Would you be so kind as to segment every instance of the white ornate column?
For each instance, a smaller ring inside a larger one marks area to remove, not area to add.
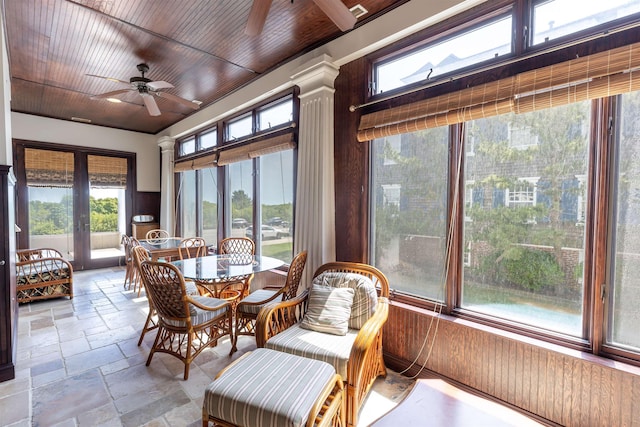
[[[165,136],[158,139],[158,144],[161,149],[161,195],[160,216],[159,220],[160,224],[160,228],[167,230],[171,235],[175,235],[175,217],[174,166],[174,153],[175,139]]]
[[[335,227],[334,129],[334,81],[340,71],[329,55],[321,55],[302,66],[297,73],[292,76],[292,80],[300,89],[299,141],[298,146],[297,180],[295,223],[294,254],[307,249],[308,255],[302,286],[308,287],[315,269],[326,262],[335,261],[336,248]]]

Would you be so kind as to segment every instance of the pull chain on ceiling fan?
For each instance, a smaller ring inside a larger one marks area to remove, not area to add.
[[[141,98],[148,112],[152,116],[160,116],[161,112],[154,98],[156,96],[170,100],[195,110],[199,108],[199,104],[169,93],[160,91],[160,89],[174,88],[172,84],[165,81],[154,81],[145,77],[145,73],[150,69],[147,64],[142,63],[137,65],[137,69],[141,72],[141,76],[135,76],[130,78],[129,82],[124,81],[116,78],[87,74],[88,76],[100,78],[124,84],[130,87],[126,89],[121,89],[104,93],[99,95],[92,96],[91,99],[116,99],[115,96],[132,91],[137,91]]]
[[[357,19],[349,9],[344,4],[341,0],[312,0],[334,23],[341,31],[346,31],[352,29],[356,23]],[[258,36],[262,31],[273,0],[254,0],[250,11],[245,30],[245,34],[252,36]]]

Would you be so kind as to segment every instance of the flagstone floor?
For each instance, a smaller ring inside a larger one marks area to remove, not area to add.
[[[137,346],[140,330],[146,318],[148,305],[145,297],[124,289],[124,268],[110,268],[74,272],[74,298],[36,302],[20,306],[18,329],[18,350],[15,379],[0,383],[0,426],[106,426],[201,426],[201,408],[204,388],[223,367],[255,347],[255,338],[240,336],[238,350],[232,357],[228,356],[230,347],[228,338],[221,340],[217,347],[206,349],[191,365],[189,379],[183,382],[183,364],[174,357],[164,354],[156,354],[148,368],[145,362],[156,331],[147,334],[141,346]],[[360,413],[359,426],[366,426],[393,408],[413,386],[414,381],[389,370],[388,376],[377,380]]]

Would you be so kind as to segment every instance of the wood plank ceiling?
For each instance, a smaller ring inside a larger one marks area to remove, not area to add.
[[[162,114],[154,117],[149,115],[138,92],[132,91],[118,96],[123,102],[119,104],[93,99],[90,96],[124,88],[122,84],[88,75],[106,76],[125,81],[140,74],[136,67],[140,63],[149,64],[148,79],[170,82],[176,87],[162,91],[190,100],[198,100],[205,107],[287,60],[341,35],[340,31],[311,0],[273,0],[262,34],[252,37],[243,33],[253,0],[12,0],[4,2],[4,20],[8,44],[12,92],[11,111],[66,120],[76,117],[90,120],[92,124],[154,134],[192,114],[193,110],[173,101],[155,97]],[[380,0],[343,0],[347,8],[361,4],[369,13],[358,20],[356,27],[398,6],[406,1]]]

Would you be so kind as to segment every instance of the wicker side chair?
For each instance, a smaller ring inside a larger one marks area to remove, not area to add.
[[[198,237],[194,237],[192,238],[185,238],[179,243],[178,250],[179,257],[181,260],[189,258],[194,258],[199,257],[206,256],[208,252],[205,239]]]
[[[242,255],[251,256],[255,255],[255,242],[249,238],[243,237],[229,237],[219,241],[218,251],[218,255]],[[226,283],[222,286],[224,293],[231,297],[235,291],[239,291],[239,297],[244,298],[249,295],[250,285],[254,277],[253,274],[239,281],[230,282]],[[242,263],[242,258],[238,258],[237,262]]]
[[[382,355],[382,328],[388,317],[388,309],[389,284],[385,275],[374,267],[366,264],[343,262],[332,262],[320,266],[314,273],[311,292],[307,290],[295,298],[277,303],[271,303],[259,312],[256,322],[256,340],[258,346],[325,361],[333,364],[337,372],[342,376],[346,390],[346,416],[347,426],[352,427],[357,425],[359,410],[377,376],[386,376],[386,369]],[[309,295],[314,291],[314,285],[336,288],[349,287],[355,291],[347,334],[343,336],[303,328],[299,325],[307,314],[307,310],[316,297],[310,299]]]
[[[259,311],[267,304],[274,301],[285,301],[294,298],[297,294],[299,286],[305,266],[307,258],[307,251],[303,251],[294,257],[290,265],[284,286],[278,289],[260,289],[252,292],[238,303],[235,309],[235,330],[230,354],[233,354],[237,349],[237,337],[240,335],[255,335],[255,324]]]
[[[149,311],[138,342],[138,346],[140,346],[146,333],[150,331],[158,328],[157,314],[150,296],[148,292],[147,293],[148,309]],[[132,257],[136,268],[138,272],[141,271],[141,264],[145,261],[150,261],[151,259],[149,252],[143,246],[137,246],[132,249]],[[142,274],[139,274],[141,279],[141,285],[146,287]]]
[[[170,237],[170,235],[168,231],[161,229],[153,229],[148,231],[145,235],[145,239],[153,242],[160,243],[166,242]]]
[[[145,365],[150,366],[153,355],[157,352],[167,353],[181,360],[184,364],[184,380],[188,379],[190,363],[206,348],[217,345],[218,340],[225,335],[231,335],[232,315],[231,305],[228,301],[207,296],[192,295],[188,294],[184,279],[179,270],[171,264],[163,262],[143,261],[140,268],[147,292],[158,315],[158,332]]]
[[[131,290],[138,291],[138,296],[140,293],[140,280],[136,266],[132,255],[132,251],[134,247],[140,246],[139,241],[134,237],[123,234],[121,240],[125,256],[125,277],[124,288],[127,290]]]
[[[218,248],[218,254],[244,254],[255,255],[255,242],[251,239],[244,237],[229,237],[220,241]]]

